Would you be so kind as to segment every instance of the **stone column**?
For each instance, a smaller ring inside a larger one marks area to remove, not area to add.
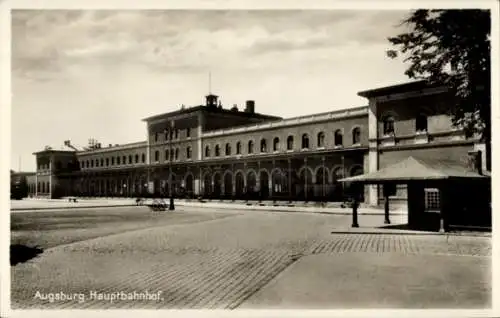
[[[288,183],[289,201],[290,204],[292,201],[292,174],[291,163],[291,159],[288,159],[288,177],[287,175]]]
[[[52,188],[53,182],[52,178],[53,178],[52,172],[53,164],[53,157],[51,156],[49,160],[49,188],[48,190],[49,194],[49,198],[52,199]]]
[[[197,141],[196,139],[197,145],[197,158],[198,160],[202,160],[204,156],[203,149],[203,145],[201,136],[202,136],[204,124],[204,116],[202,112],[201,111],[198,115],[198,119],[197,136],[196,135]]]
[[[234,163],[232,163],[231,166],[231,173],[232,171],[231,178],[231,183],[232,187],[231,192],[232,201],[236,200],[235,199],[236,190],[236,186],[235,181],[236,181],[234,169]]]
[[[304,159],[304,193],[304,197],[306,203],[308,200],[308,185],[307,181],[308,169],[307,157],[305,158]]]
[[[322,174],[323,178],[322,183],[322,202],[325,202],[326,200],[326,180],[325,178],[327,173],[326,171],[325,164],[325,158],[323,155],[322,160]]]
[[[377,107],[377,103],[375,99],[371,98],[369,101],[368,118],[368,140],[369,146],[368,159],[368,173],[376,172],[379,167],[378,140],[378,128]],[[369,205],[374,206],[378,205],[378,189],[377,185],[369,185],[369,187],[367,199],[365,199]]]

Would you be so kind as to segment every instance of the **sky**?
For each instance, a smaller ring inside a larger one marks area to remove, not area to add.
[[[401,59],[391,60],[385,54],[392,47],[386,38],[405,31],[400,24],[410,11],[315,10],[23,10],[12,10],[12,37],[12,102],[11,169],[35,172],[35,156],[31,154],[48,146],[59,147],[67,140],[80,147],[86,146],[89,138],[95,138],[104,145],[142,141],[146,139],[146,124],[140,120],[153,115],[180,109],[182,104],[189,106],[202,104],[209,89],[209,71],[211,75],[211,92],[219,95],[224,107],[229,108],[236,104],[243,110],[245,100],[255,100],[256,112],[285,117],[292,117],[367,105],[367,100],[356,95],[360,91],[409,81],[404,74],[406,66]]]

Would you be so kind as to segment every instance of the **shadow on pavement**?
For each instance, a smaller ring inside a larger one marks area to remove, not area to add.
[[[24,245],[18,244],[13,244],[15,245],[10,245],[10,260],[11,266],[15,266],[19,263],[23,263],[29,260],[34,258],[39,254],[43,253],[43,249],[42,248],[34,247],[29,247]]]

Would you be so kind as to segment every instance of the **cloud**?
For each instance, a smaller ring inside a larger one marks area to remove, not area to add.
[[[399,23],[407,12],[397,11],[378,12],[374,11],[365,11],[357,12],[349,11],[350,14],[346,14],[340,19],[334,19],[339,14],[332,14],[329,20],[320,20],[322,23],[315,22],[316,30],[303,29],[287,36],[283,34],[277,36],[273,34],[254,43],[251,49],[251,54],[264,54],[272,52],[299,50],[312,50],[333,48],[342,49],[354,43],[366,46],[388,43],[386,39],[389,36],[397,32]]]
[[[64,72],[70,65],[79,64],[109,65],[132,64],[143,65],[157,71],[195,72],[216,65],[227,67],[238,64],[242,60],[249,60],[251,56],[272,53],[339,48],[351,42],[358,42],[368,45],[381,43],[391,34],[392,26],[387,22],[399,20],[404,13],[392,11],[383,12],[318,10],[188,10],[98,11],[56,10],[14,10],[12,16],[13,51],[13,71],[21,76],[36,78],[50,78],[50,73]],[[253,62],[243,65],[251,68]]]

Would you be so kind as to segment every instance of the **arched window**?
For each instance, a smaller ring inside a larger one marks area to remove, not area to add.
[[[422,113],[420,113],[416,118],[416,132],[427,132],[428,126],[428,119],[426,115]]]
[[[178,160],[179,158],[179,148],[176,148],[175,151],[175,160]]]
[[[168,129],[165,129],[164,134],[165,141],[168,141],[169,131]]]
[[[210,157],[210,150],[209,146],[206,146],[205,149],[205,157]]]
[[[129,164],[132,164],[132,155],[130,155],[129,154],[128,159]]]
[[[236,145],[236,154],[239,154],[237,155],[241,154],[241,142],[238,141]]]
[[[186,136],[188,139],[191,135],[191,130],[192,129],[188,128],[186,130]]]
[[[360,144],[360,142],[361,132],[359,127],[357,127],[352,130],[352,143],[355,145]]]
[[[106,166],[109,166],[109,158],[106,158]]]
[[[143,153],[141,157],[143,158],[141,158],[142,160],[141,159],[142,163],[145,163],[146,159],[146,157],[144,153]]]
[[[95,166],[98,167],[99,167],[99,161],[97,158],[95,161]]]
[[[252,140],[251,139],[248,143],[248,154],[252,154],[254,151],[254,144]]]
[[[324,147],[325,145],[325,136],[324,132],[319,132],[317,136],[317,147]]]
[[[309,147],[309,138],[307,134],[303,134],[302,137],[302,149],[308,149]]]
[[[138,163],[139,161],[139,156],[137,153],[135,156],[135,163]]]
[[[159,136],[160,135],[156,132],[154,135],[155,142],[158,142]]]
[[[292,136],[288,136],[287,139],[287,150],[293,150],[294,146],[294,137]]]
[[[117,158],[116,156],[117,165],[120,165],[121,163],[119,155]]]
[[[101,167],[104,166],[104,160],[102,157],[100,160],[100,165]]]
[[[337,167],[333,172],[333,176],[334,182],[336,182],[341,179],[345,177],[344,176],[343,169],[339,167]]]
[[[94,165],[94,160],[91,160],[91,166],[93,169]]]
[[[220,156],[220,147],[221,146],[217,145],[215,147],[215,155],[216,157]]]
[[[178,139],[179,137],[179,129],[175,129],[175,139]]]
[[[160,153],[157,149],[155,152],[155,161],[158,162],[159,161]]]
[[[334,136],[334,145],[337,146],[342,146],[343,144],[343,138],[342,131],[339,129],[335,131]]]
[[[126,158],[127,160],[126,156],[123,156],[122,159],[122,163],[125,164],[126,164]]]
[[[227,156],[231,155],[231,145],[228,143],[226,143],[225,148],[225,155]]]
[[[383,134],[386,135],[390,135],[394,134],[395,131],[394,126],[395,118],[391,115],[387,116],[386,116],[383,121]]]
[[[260,152],[267,152],[267,143],[266,139],[261,139],[260,146]]]
[[[191,147],[188,146],[186,149],[186,157],[187,159],[191,159],[192,154],[191,153]]]
[[[279,138],[277,137],[276,136],[273,140],[273,151],[279,151]]]
[[[164,160],[167,161],[169,160],[169,151],[167,148],[164,152]]]

